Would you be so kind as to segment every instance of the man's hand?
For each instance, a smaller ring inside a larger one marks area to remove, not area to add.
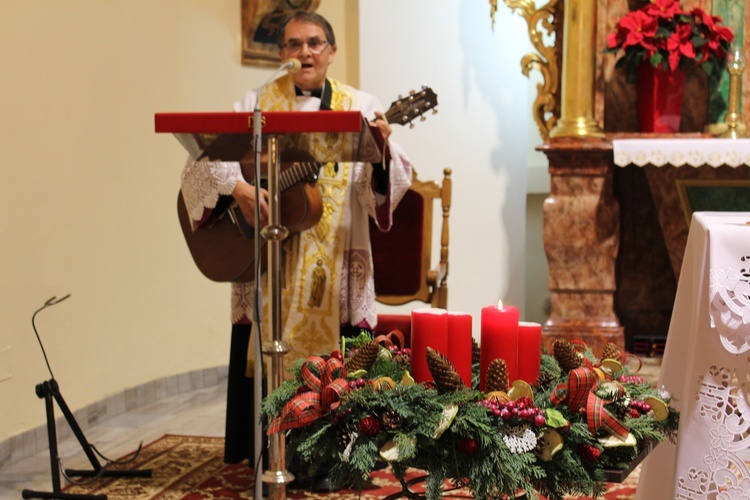
[[[255,227],[255,209],[256,191],[255,186],[251,185],[244,181],[238,181],[232,193],[233,198],[235,199],[242,213],[248,224]],[[261,222],[261,227],[266,225],[268,221],[268,207],[267,203],[268,197],[268,193],[266,189],[260,188],[261,197],[260,204]]]
[[[390,134],[391,136],[392,131],[391,127],[388,122],[384,114],[380,112],[376,112],[374,117],[376,117],[374,122],[380,130],[384,140],[387,145]]]

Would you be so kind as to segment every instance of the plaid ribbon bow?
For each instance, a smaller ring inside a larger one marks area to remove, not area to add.
[[[624,441],[629,435],[629,429],[614,417],[604,406],[609,402],[598,397],[594,392],[599,382],[599,378],[593,368],[583,367],[575,369],[570,372],[567,385],[562,383],[555,387],[550,396],[552,404],[559,404],[567,401],[571,409],[576,412],[580,412],[585,409],[589,429],[594,436],[602,427]]]
[[[283,407],[281,414],[270,423],[267,431],[268,435],[287,430],[307,426],[322,416],[327,412],[335,409],[339,406],[341,397],[349,388],[346,379],[346,369],[341,361],[335,358],[329,358],[327,361],[317,356],[310,356],[301,368],[301,376],[303,383],[311,390],[296,395]]]
[[[375,341],[380,344],[381,343],[387,348],[393,345],[397,345],[399,349],[403,349],[405,346],[405,338],[404,333],[397,329],[395,329],[387,334],[382,334],[376,337]]]

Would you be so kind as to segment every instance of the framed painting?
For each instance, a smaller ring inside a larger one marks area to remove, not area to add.
[[[745,211],[750,212],[750,180],[712,179],[701,180],[697,179],[677,179],[676,183],[681,204],[688,226],[692,217],[692,213],[698,211]]]
[[[279,33],[280,24],[285,17],[291,13],[298,10],[315,11],[318,7],[321,0],[242,0],[241,7],[242,31],[242,65],[272,67],[280,65],[281,61],[278,52],[277,40]]]

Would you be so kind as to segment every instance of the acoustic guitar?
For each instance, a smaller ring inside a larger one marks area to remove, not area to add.
[[[229,196],[222,197],[212,212],[212,218],[210,222],[194,230],[181,193],[178,196],[178,215],[182,231],[193,260],[202,274],[213,281],[222,282],[249,281],[255,278],[255,252],[254,229],[245,219],[235,201]],[[279,181],[279,191],[280,223],[288,229],[290,235],[300,232],[313,226],[321,219],[323,206],[321,193],[317,183],[317,176],[322,164],[304,160],[304,155],[285,152],[280,166]],[[436,113],[437,96],[430,88],[424,87],[418,92],[413,91],[406,97],[401,97],[392,103],[385,115],[389,123],[414,126],[413,121],[431,109]],[[251,183],[254,176],[254,167],[251,161],[241,161],[242,176]],[[261,266],[265,269],[266,252],[261,252]],[[265,188],[266,180],[264,176],[261,180],[261,186]]]

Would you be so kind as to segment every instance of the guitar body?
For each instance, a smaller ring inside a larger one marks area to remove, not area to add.
[[[256,253],[254,233],[254,228],[247,223],[236,206],[228,207],[212,225],[194,230],[181,193],[179,193],[177,207],[181,228],[192,257],[199,270],[208,278],[217,282],[233,282],[252,281],[255,276],[255,257]],[[320,189],[315,183],[301,182],[280,193],[281,224],[288,229],[290,235],[300,232],[313,226],[321,219],[323,206]],[[267,258],[264,239],[261,248],[261,264],[264,271]],[[234,222],[227,212],[231,210],[235,218]]]
[[[177,207],[181,228],[192,257],[199,270],[209,279],[219,282],[241,282],[254,280],[255,274],[256,248],[253,227],[248,225],[234,202],[222,208],[221,203],[234,200],[225,198],[215,210],[215,220],[208,225],[194,230],[183,199],[180,192]],[[317,224],[323,213],[322,195],[316,181],[320,164],[314,163],[311,155],[304,151],[288,149],[282,153],[279,177],[279,200],[281,225],[287,228],[291,236]],[[424,87],[420,92],[412,92],[407,96],[392,103],[385,116],[390,124],[411,125],[413,119],[421,116],[429,109],[436,113],[437,97],[431,89]],[[249,158],[240,162],[243,178],[252,184],[254,177],[253,161]],[[261,245],[261,269],[265,271],[267,256],[264,240]],[[265,178],[261,178],[261,186],[265,187]],[[261,176],[266,175],[262,167]]]

